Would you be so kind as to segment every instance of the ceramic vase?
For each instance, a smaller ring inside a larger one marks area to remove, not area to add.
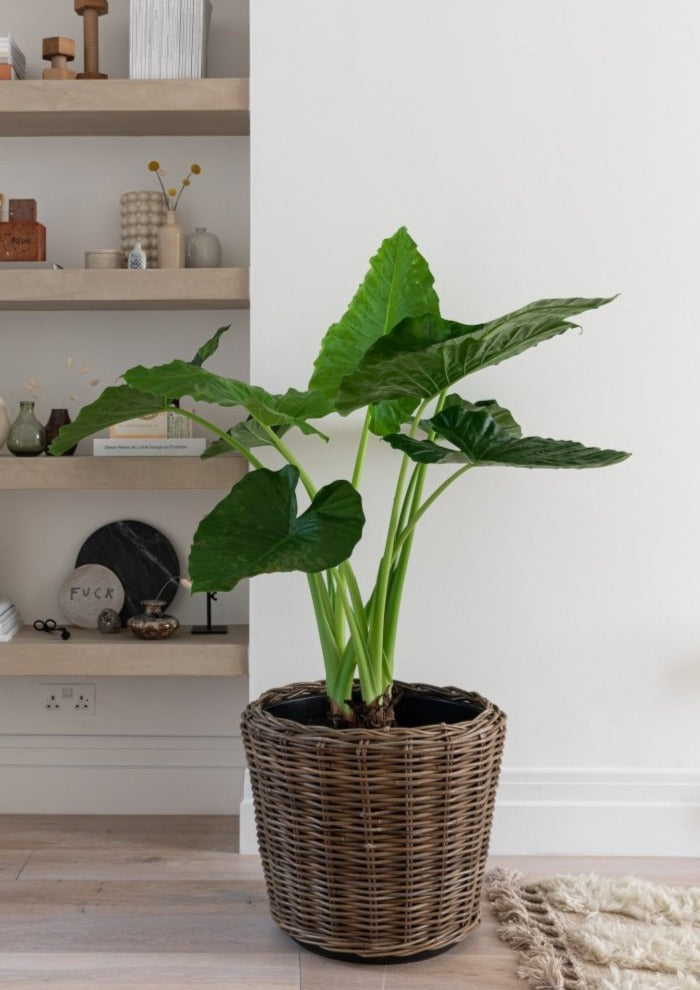
[[[36,456],[44,453],[45,445],[45,432],[44,428],[37,419],[34,413],[34,401],[24,400],[20,402],[20,414],[12,425],[7,441],[8,448],[13,455],[20,456]]]
[[[51,410],[49,418],[44,428],[45,432],[45,448],[47,452],[50,445],[57,436],[62,426],[69,424],[71,420],[68,410],[64,408],[55,408]],[[77,448],[77,444],[65,451],[63,456],[69,456],[74,454]]]
[[[187,237],[186,248],[186,268],[216,268],[221,266],[221,245],[218,237],[203,227],[197,227],[194,232]]]
[[[127,626],[138,637],[144,639],[162,639],[170,637],[179,627],[179,621],[173,616],[161,612],[166,603],[161,600],[145,600],[140,603],[144,609],[143,614],[130,617],[127,621]]]
[[[4,445],[8,438],[11,426],[11,422],[7,406],[2,398],[0,398],[0,450]]]
[[[184,229],[177,223],[175,211],[169,210],[166,216],[165,224],[159,228],[158,239],[158,267],[162,269],[185,268],[185,247],[186,241]]]

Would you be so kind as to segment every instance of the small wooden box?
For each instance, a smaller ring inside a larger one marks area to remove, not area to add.
[[[37,201],[33,199],[9,199],[9,221],[27,222],[29,221],[33,222],[37,220]]]
[[[0,261],[46,261],[46,227],[38,222],[27,222],[9,221],[0,223]]]

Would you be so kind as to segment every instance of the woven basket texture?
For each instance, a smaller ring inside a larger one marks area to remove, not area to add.
[[[283,700],[324,694],[323,681],[294,685],[264,694],[243,711],[242,732],[252,784],[258,838],[272,915],[283,931],[310,947],[326,952],[371,958],[403,958],[444,949],[461,940],[480,920],[480,898],[505,732],[506,715],[480,695],[449,688],[397,683],[401,690],[470,704],[481,710],[470,721],[413,728],[343,729],[305,725],[272,715],[266,708]]]

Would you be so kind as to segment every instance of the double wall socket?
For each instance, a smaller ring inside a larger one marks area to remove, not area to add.
[[[44,715],[52,717],[82,717],[95,715],[96,701],[96,691],[95,684],[85,683],[41,683],[40,688],[40,698],[42,711]]]

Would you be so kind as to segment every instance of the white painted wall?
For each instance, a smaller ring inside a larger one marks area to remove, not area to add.
[[[40,679],[4,678],[0,687],[0,812],[131,812],[234,813],[241,799],[243,769],[237,718],[248,694],[245,680],[181,678],[167,679],[96,678],[96,716],[62,720],[47,718],[40,708]],[[126,190],[157,187],[145,164],[157,157],[177,184],[192,161],[201,163],[202,173],[184,194],[177,213],[186,229],[204,225],[221,236],[224,265],[247,265],[249,238],[249,142],[247,138],[120,138],[1,139],[0,144],[0,191],[8,198],[36,197],[47,232],[48,257],[68,267],[82,267],[85,249],[119,246],[119,196]],[[190,356],[218,325],[231,321],[233,325],[211,367],[234,376],[246,377],[248,361],[248,314],[207,312],[141,313],[0,313],[0,393],[14,412],[27,393],[22,384],[33,378],[41,383],[36,413],[45,421],[52,406],[68,406],[73,414],[99,391],[89,381],[111,384],[129,365]],[[160,527],[173,542],[184,568],[197,519],[216,501],[217,493],[51,493],[0,494],[0,596],[16,600],[26,620],[58,614],[58,591],[84,539],[97,527],[115,519],[136,518]],[[76,38],[78,68],[82,70],[82,23],[69,0],[23,0],[4,5],[0,29],[10,31],[27,56],[29,78],[41,77],[41,38],[53,34]],[[248,76],[248,0],[229,0],[214,5],[209,52],[210,76]],[[108,15],[100,19],[100,67],[114,79],[128,76],[128,0],[111,0]],[[247,588],[223,596],[214,613],[217,621],[247,621]],[[179,591],[171,610],[185,622],[203,622],[204,603]],[[11,89],[3,88],[1,98],[11,98]]]
[[[400,676],[478,689],[504,707],[510,718],[504,776],[494,835],[494,851],[690,854],[700,851],[700,633],[697,604],[700,551],[697,374],[699,350],[693,290],[698,278],[700,217],[698,117],[700,8],[691,0],[661,6],[651,0],[489,0],[431,0],[268,0],[252,5],[252,288],[251,379],[274,390],[305,385],[322,331],[342,313],[380,240],[405,222],[431,264],[446,316],[476,322],[545,296],[622,294],[614,304],[584,318],[585,330],[553,341],[465,383],[465,394],[476,399],[494,397],[513,410],[527,432],[632,450],[634,457],[619,467],[585,473],[484,470],[454,488],[430,518],[416,544],[399,649]],[[322,676],[303,578],[274,575],[253,582],[251,694],[287,681]],[[380,450],[368,498],[370,543],[390,489],[394,455]],[[327,463],[320,443],[304,442],[304,452],[318,480],[349,474],[348,458]],[[370,553],[361,552],[357,566],[368,573]],[[243,842],[254,843],[247,817]]]

